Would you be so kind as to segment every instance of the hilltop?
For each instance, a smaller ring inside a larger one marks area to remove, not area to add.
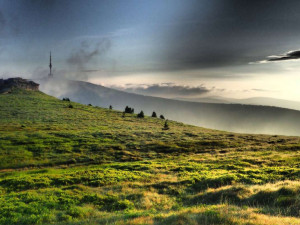
[[[81,81],[73,81],[61,79],[47,79],[38,81],[41,85],[40,89],[47,94],[60,98],[68,97],[72,100],[84,104],[91,104],[106,108],[112,105],[115,109],[122,110],[128,105],[138,111],[143,110],[147,115],[151,115],[153,111],[162,114],[167,118],[185,123],[208,128],[236,132],[248,133],[267,134],[296,135],[300,136],[300,111],[282,108],[266,106],[235,104],[207,103],[191,102],[146,96],[129,93]]]
[[[31,81],[18,77],[16,78],[11,78],[4,80],[5,79],[0,79],[0,93],[6,93],[11,91],[16,88],[18,89],[33,90],[39,90],[39,84],[35,83],[36,82]]]
[[[169,121],[170,130],[162,130],[165,120],[149,117],[137,118],[135,114],[126,114],[124,118],[122,112],[74,102],[61,100],[38,91],[14,89],[9,93],[0,95],[0,224],[167,224],[300,224],[300,206],[299,197],[300,189],[299,176],[300,137],[242,134],[213,130],[184,124],[179,122]]]

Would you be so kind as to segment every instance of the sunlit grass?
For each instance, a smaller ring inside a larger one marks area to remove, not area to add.
[[[39,92],[15,90],[12,94],[0,95],[0,224],[191,224],[300,224],[300,166],[300,137],[238,134],[201,128],[170,121],[170,130],[163,130],[164,120],[148,117],[140,119],[130,113],[122,118],[122,113],[117,111],[62,101]],[[74,108],[68,108],[69,103]]]

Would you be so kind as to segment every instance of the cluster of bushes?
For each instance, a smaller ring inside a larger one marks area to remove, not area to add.
[[[125,116],[126,113],[133,114],[134,114],[134,108],[132,108],[128,106],[126,106],[124,111],[123,112],[122,117],[126,117]],[[143,111],[141,111],[141,112],[137,114],[137,118],[144,118],[145,116]],[[157,115],[155,111],[154,110],[151,116],[151,117],[156,118],[157,118]],[[164,126],[164,129],[169,129],[167,123],[167,121]],[[61,100],[65,101],[69,101],[70,103],[70,99],[68,98],[64,98]],[[162,115],[160,115],[159,118],[164,120],[166,118]],[[73,105],[70,104],[68,107],[69,108],[73,108]],[[109,108],[111,110],[113,109],[112,105],[110,105]],[[92,106],[92,104],[88,104],[88,106]]]
[[[157,118],[157,115],[155,111],[154,110],[151,116],[151,117],[156,118]],[[161,119],[165,119],[166,118],[162,115],[161,114],[159,118]]]
[[[123,112],[122,117],[126,117],[125,116],[126,113],[130,114],[134,114],[134,108],[127,106],[126,106]],[[142,110],[141,112],[137,114],[137,118],[144,118],[145,116],[144,112]],[[169,128],[167,121],[166,121],[164,125],[163,130],[168,130]],[[154,110],[151,116],[151,117],[156,118],[158,117],[155,111]],[[64,98],[61,100],[65,101],[69,101],[70,103],[70,99],[68,98]],[[165,117],[162,115],[160,115],[159,118],[165,120]],[[73,108],[73,105],[69,104],[68,108]],[[109,108],[111,110],[113,109],[112,105],[110,105]],[[92,104],[88,104],[88,106],[92,106]]]
[[[70,99],[68,98],[64,98],[61,100],[65,101],[69,101],[70,103]]]
[[[134,108],[133,108],[126,106],[124,111],[123,114],[123,118],[125,115],[125,113],[134,114]],[[136,115],[138,116],[136,117],[140,118],[144,118],[145,116],[143,111],[142,111]],[[157,118],[157,115],[155,111],[154,110],[151,116],[151,117],[156,118]],[[159,118],[161,119],[165,119],[166,118],[162,115],[161,114]],[[109,109],[112,109],[112,106],[110,105]]]
[[[125,116],[126,113],[133,114],[134,114],[134,108],[133,108],[126,106],[124,111],[123,112],[122,117],[126,117]],[[164,130],[168,130],[170,129],[168,123],[168,121],[166,120],[162,129]],[[144,112],[142,110],[141,112],[137,114],[137,118],[144,118],[145,116]],[[157,118],[157,115],[155,111],[154,110],[151,116],[151,117],[156,118]],[[160,115],[159,118],[165,120],[165,117],[162,115]],[[110,105],[109,109],[112,109],[112,106]]]
[[[156,118],[157,118],[157,115],[155,111],[154,110],[151,116],[151,117]],[[159,118],[161,119],[165,119],[166,118],[162,115],[161,114]]]
[[[68,98],[63,98],[62,101],[65,101],[70,102],[70,99]],[[70,104],[69,103],[68,108],[73,108],[73,106],[74,105]],[[90,105],[90,104],[89,103],[89,105]]]
[[[134,108],[133,108],[126,106],[124,112],[127,113],[133,114],[134,112]]]

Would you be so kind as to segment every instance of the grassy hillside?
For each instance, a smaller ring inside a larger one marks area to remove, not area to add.
[[[84,104],[91,104],[103,107],[107,107],[111,105],[116,109],[123,110],[127,104],[132,107],[137,111],[143,110],[146,114],[151,115],[153,110],[163,114],[170,119],[198,126],[235,132],[263,134],[272,134],[293,135],[300,136],[300,111],[275,107],[253,105],[231,104],[204,103],[180,101],[176,100],[153,97],[129,93],[82,81],[74,81],[54,78],[52,79],[37,80],[41,85],[41,90],[46,93],[59,98],[68,97],[77,102]]]
[[[170,130],[163,130],[164,120],[147,117],[139,120],[135,115],[127,114],[122,118],[122,112],[60,100],[42,93],[33,91],[15,90],[11,94],[0,94],[0,224],[300,224],[300,138],[296,137],[238,134],[206,129],[169,121]]]

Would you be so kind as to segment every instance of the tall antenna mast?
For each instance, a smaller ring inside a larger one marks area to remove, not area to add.
[[[48,76],[51,77],[53,77],[52,70],[52,63],[51,54],[51,50],[50,53],[50,63],[49,64],[50,72]]]

